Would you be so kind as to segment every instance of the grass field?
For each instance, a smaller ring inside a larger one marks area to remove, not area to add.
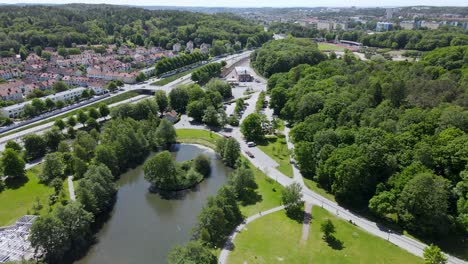
[[[327,43],[318,43],[318,49],[321,51],[344,51],[344,48],[333,44]]]
[[[177,141],[181,143],[190,143],[203,145],[214,149],[216,146],[216,140],[218,140],[222,138],[221,136],[213,132],[207,130],[189,129],[177,129]]]
[[[276,161],[279,165],[277,168],[278,170],[287,176],[293,178],[293,173],[292,166],[290,163],[289,155],[289,151],[284,136],[279,137],[271,136],[266,138],[264,142],[258,144],[258,147],[269,156]]]
[[[380,238],[373,236],[349,223],[336,218],[320,207],[313,207],[311,224],[307,241],[301,241],[302,229],[302,224],[287,217],[283,210],[263,217],[249,224],[236,238],[234,242],[235,247],[229,258],[229,263],[247,263],[251,264],[266,263],[319,263],[324,264],[331,263],[377,263],[381,264],[388,263],[410,263],[414,264],[423,263],[422,259],[415,256]],[[320,230],[320,224],[326,217],[333,221],[336,230],[335,237],[342,242],[342,248],[331,248],[322,238],[322,234]]]
[[[149,85],[158,86],[163,86],[178,79],[191,73],[196,69],[192,69],[190,70],[173,75],[158,81],[152,83]]]
[[[27,181],[23,184],[19,184],[15,187],[6,188],[4,191],[0,192],[0,226],[8,225],[13,223],[20,217],[28,213],[28,210],[32,212],[31,208],[38,197],[43,207],[41,213],[46,211],[48,207],[48,197],[54,192],[53,189],[45,185],[41,184],[36,176],[41,171],[41,166],[39,165],[27,170]]]
[[[17,133],[18,132],[35,127],[41,125],[56,121],[57,120],[66,118],[70,116],[74,115],[80,110],[86,111],[92,108],[95,108],[99,106],[99,104],[104,103],[108,105],[116,103],[125,100],[138,96],[139,94],[135,92],[131,91],[129,91],[110,98],[108,98],[102,101],[94,103],[82,108],[73,110],[73,111],[63,114],[57,116],[46,120],[22,127],[18,129],[2,134],[0,136],[1,137]]]

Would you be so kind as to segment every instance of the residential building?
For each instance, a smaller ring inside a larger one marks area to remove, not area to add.
[[[208,54],[209,52],[210,47],[211,49],[211,45],[209,44],[204,43],[200,45],[200,52],[205,53],[203,54]]]
[[[190,42],[187,42],[186,46],[186,50],[191,53],[193,52],[194,48],[194,43],[192,41],[188,41]]]
[[[415,29],[415,27],[416,25],[414,21],[401,21],[399,24],[402,29],[409,30]]]
[[[381,32],[385,31],[389,31],[393,29],[393,23],[387,22],[377,22],[376,31]]]
[[[421,27],[424,27],[430,29],[438,29],[440,26],[441,25],[437,22],[433,21],[421,21]]]
[[[320,30],[325,30],[329,31],[333,30],[333,22],[327,21],[318,21],[317,24],[317,29]]]
[[[77,97],[80,97],[82,93],[82,92],[86,90],[87,89],[83,87],[80,87],[76,88],[65,91],[50,95],[47,96],[40,99],[47,100],[45,99],[49,98],[55,102],[58,101],[65,101],[72,100]]]
[[[252,82],[254,78],[253,77],[249,72],[246,67],[235,67],[234,74],[235,74],[234,78],[235,78],[240,82]]]
[[[179,43],[177,43],[173,45],[173,51],[176,52],[180,52],[181,48],[181,44]]]
[[[389,20],[393,18],[393,12],[394,12],[393,8],[387,8],[386,11],[386,19]]]

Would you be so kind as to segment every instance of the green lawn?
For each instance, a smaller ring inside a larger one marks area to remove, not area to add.
[[[207,130],[189,129],[177,129],[177,141],[181,143],[191,143],[203,145],[214,149],[216,145],[216,140],[218,140],[222,138],[222,137],[215,133]]]
[[[0,193],[0,226],[8,225],[13,223],[20,217],[28,213],[32,213],[31,209],[37,198],[39,198],[43,207],[41,213],[46,211],[48,207],[49,196],[54,193],[53,189],[45,185],[41,184],[36,176],[41,169],[40,164],[27,171],[27,182],[22,185],[19,183],[17,188],[11,187],[6,189]]]
[[[246,263],[250,264],[259,263],[347,263],[410,263],[414,264],[423,263],[422,259],[411,254],[380,238],[371,235],[357,227],[338,219],[319,207],[313,207],[312,214],[312,220],[307,241],[301,241],[302,224],[287,217],[283,210],[263,217],[249,224],[246,229],[237,236],[234,242],[235,247],[229,258],[229,263]],[[335,237],[343,243],[343,249],[332,249],[322,238],[322,234],[320,230],[320,223],[326,218],[332,219],[336,229]]]
[[[333,44],[327,43],[318,43],[318,49],[321,51],[344,51],[344,48]]]
[[[74,110],[70,112],[56,116],[56,117],[41,121],[42,122],[33,123],[35,124],[25,126],[15,130],[1,134],[1,137],[17,133],[18,132],[35,127],[41,125],[56,121],[57,120],[66,118],[70,116],[74,115],[80,110],[86,111],[92,108],[95,108],[99,106],[99,104],[104,103],[108,105],[112,104],[132,98],[138,96],[139,94],[135,92],[131,91],[129,91],[110,98],[108,98],[102,101],[94,103],[82,108]]]
[[[255,204],[245,205],[241,205],[241,210],[244,216],[248,217],[257,213],[261,211],[264,211],[281,205],[281,192],[284,188],[282,186],[272,179],[268,177],[260,170],[256,168],[251,164],[251,166],[254,171],[257,185],[256,193],[261,197]]]
[[[288,177],[293,178],[293,171],[292,166],[290,163],[289,154],[289,150],[287,146],[285,137],[283,135],[278,137],[276,136],[268,136],[265,141],[258,144],[258,147],[269,156],[276,161],[280,165],[276,168]]]
[[[152,83],[149,85],[158,86],[163,86],[178,79],[191,73],[196,69],[192,69],[190,70],[173,75],[158,81]]]

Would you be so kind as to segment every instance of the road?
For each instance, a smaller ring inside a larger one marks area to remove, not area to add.
[[[294,182],[298,182],[302,187],[303,200],[308,203],[320,206],[329,212],[347,221],[351,221],[357,226],[376,236],[386,240],[415,255],[422,257],[423,251],[427,245],[399,233],[393,231],[352,212],[347,209],[309,189],[305,186],[302,175],[297,167],[293,166],[294,179],[292,179],[277,170],[278,164],[266,154],[257,147],[248,147],[238,127],[231,127],[222,133],[230,135],[239,141],[241,148],[242,155],[251,161],[253,165],[263,171],[269,177],[284,186],[288,186]],[[249,104],[244,113],[240,122],[247,116],[255,111],[255,103],[258,97],[259,93],[258,91],[253,94],[251,98],[245,101]],[[449,264],[466,264],[467,262],[452,256],[446,254]],[[206,129],[203,125],[193,125],[186,121],[183,128]],[[288,137],[288,147],[292,149],[293,145],[289,140],[289,129],[286,127],[285,132]],[[255,158],[249,158],[246,153],[247,150],[254,154]],[[226,261],[228,255],[224,255],[219,257]],[[222,253],[227,254],[228,252]]]

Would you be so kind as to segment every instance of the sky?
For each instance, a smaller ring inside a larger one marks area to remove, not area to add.
[[[216,1],[204,0],[129,0],[47,0],[0,0],[0,3],[12,4],[17,3],[51,3],[55,4],[74,3],[89,3],[96,4],[100,3],[124,5],[168,6],[176,6],[231,7],[315,7],[319,6],[334,7],[348,7],[352,6],[363,7],[378,7],[401,6],[429,5],[434,6],[468,6],[468,0],[390,0],[319,0],[321,1],[313,0],[218,0]]]

